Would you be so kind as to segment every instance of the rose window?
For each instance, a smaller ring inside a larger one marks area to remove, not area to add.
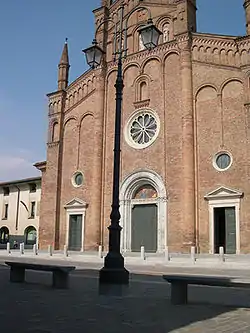
[[[124,133],[126,142],[132,147],[138,149],[143,149],[149,146],[157,139],[160,129],[160,120],[156,112],[151,109],[147,108],[148,109],[141,109],[136,112],[132,114],[124,128]]]
[[[135,118],[131,125],[130,130],[130,134],[133,141],[138,144],[146,144],[150,142],[155,135],[157,130],[157,124],[155,118],[151,115],[147,113],[144,113]]]

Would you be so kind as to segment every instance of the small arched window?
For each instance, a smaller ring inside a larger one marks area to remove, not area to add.
[[[6,227],[2,227],[0,230],[0,243],[3,244],[7,244],[9,241],[9,229]]]
[[[31,226],[30,226],[25,229],[25,235],[24,233],[25,239],[25,244],[28,245],[32,245],[36,244],[37,238],[37,231],[35,227]]]
[[[138,188],[133,197],[133,199],[150,199],[157,198],[157,192],[154,187],[148,184],[149,185],[144,185]]]
[[[147,83],[144,81],[140,83],[140,91],[139,98],[140,96],[140,101],[144,101],[144,100],[148,99],[148,94]]]
[[[164,24],[162,29],[163,35],[163,43],[169,42],[170,40],[170,23],[168,22]]]
[[[55,122],[52,127],[52,142],[55,142],[59,140],[59,124],[56,122]]]
[[[249,88],[250,90],[250,74],[249,72],[247,79],[248,90]]]

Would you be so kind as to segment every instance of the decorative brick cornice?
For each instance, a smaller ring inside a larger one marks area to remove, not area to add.
[[[237,38],[236,43],[237,41],[237,45],[240,47],[238,48],[250,48],[250,36],[245,36],[241,38]]]
[[[180,35],[175,36],[175,39],[167,43],[162,44],[155,48],[149,51],[147,50],[131,54],[123,61],[124,67],[133,62],[139,63],[148,58],[156,56],[161,59],[169,52],[173,51],[179,53],[183,46],[188,49],[192,50],[193,56],[193,60],[196,61],[207,63],[237,67],[249,66],[247,55],[250,49],[250,36],[241,37],[217,35],[197,33],[185,33]],[[65,111],[69,112],[73,108],[80,103],[96,90],[96,82],[102,69],[101,68],[94,70],[89,70],[84,73],[67,87],[66,92]],[[48,94],[49,102],[50,114],[55,114],[60,111],[63,95],[61,90],[50,94]],[[117,67],[117,63],[111,61],[107,65],[108,72]],[[179,1],[173,1],[176,5]]]
[[[70,111],[80,104],[86,99],[90,96],[95,92],[95,87],[91,92],[87,94],[80,99],[75,102],[71,107],[68,107],[68,105],[66,105],[65,112],[65,114],[69,113]],[[68,103],[67,100],[66,102]]]
[[[58,146],[59,145],[59,141],[54,141],[56,142],[48,142],[47,145],[49,148]]]
[[[227,36],[207,34],[195,33],[193,35],[192,48],[192,52],[194,62],[195,61],[225,66],[235,67],[242,68],[250,65],[249,57],[248,56],[250,48],[250,37],[241,37]]]
[[[33,165],[35,167],[39,170],[43,172],[44,171],[46,171],[47,161],[41,161],[43,162],[38,162]]]
[[[98,75],[98,70],[94,71],[93,70],[89,70],[84,73],[67,87],[66,91],[65,110],[72,108],[77,105],[94,91],[96,87],[95,84],[97,79],[96,75]],[[49,100],[49,114],[56,114],[61,111],[62,97],[63,97],[62,90],[54,93],[48,94]]]
[[[206,45],[210,46],[223,47],[232,47],[236,46],[236,41],[237,37],[229,36],[216,35],[208,34],[194,33],[193,36],[193,45],[198,44]]]
[[[250,5],[250,0],[245,0],[244,3],[244,5],[243,5],[245,9]]]
[[[62,96],[64,92],[64,90],[58,90],[47,94],[48,99],[49,98],[54,98],[52,97],[58,98]]]
[[[93,70],[91,69],[89,69],[86,71],[74,81],[70,83],[68,87],[67,88],[67,92],[68,92],[78,84],[82,82],[92,75],[93,75]]]
[[[134,62],[138,62],[138,63],[148,58],[155,56],[160,56],[168,51],[172,51],[180,53],[179,52],[179,50],[178,45],[176,40],[171,41],[171,42],[159,45],[159,46],[149,51],[147,50],[138,52],[127,56],[123,63],[124,67],[128,64]],[[108,70],[109,71],[117,67],[117,62],[109,62],[107,66]]]
[[[193,36],[193,45],[197,44],[211,46],[227,48],[233,48],[250,47],[250,36],[242,36],[238,37],[232,36],[216,35],[208,34],[194,33]]]
[[[150,99],[146,99],[146,100],[134,102],[134,105],[136,109],[146,107],[148,107],[150,103]]]

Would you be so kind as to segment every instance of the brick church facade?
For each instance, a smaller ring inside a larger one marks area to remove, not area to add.
[[[163,252],[167,245],[170,251],[179,252],[190,251],[190,246],[196,246],[198,251],[205,253],[216,253],[222,245],[227,253],[244,253],[250,251],[250,62],[249,54],[250,44],[250,0],[243,0],[246,13],[247,35],[240,37],[207,34],[196,31],[196,0],[126,0],[124,4],[125,18],[135,7],[146,7],[150,9],[154,23],[162,33],[157,47],[149,51],[143,48],[138,30],[147,20],[147,12],[143,9],[137,10],[129,17],[127,41],[128,55],[123,61],[124,88],[122,118],[120,198],[121,227],[121,247],[123,251],[138,251],[143,244],[147,252]],[[47,161],[35,164],[42,172],[42,192],[40,216],[39,243],[41,248],[51,244],[57,249],[67,245],[69,249],[78,251],[95,249],[100,245],[107,247],[112,194],[113,150],[115,103],[115,83],[117,72],[117,63],[113,61],[114,39],[114,24],[118,19],[121,0],[113,1],[103,0],[100,8],[94,10],[96,26],[110,18],[97,33],[98,45],[106,52],[103,61],[99,68],[88,70],[68,86],[69,63],[67,43],[65,44],[58,70],[58,90],[49,94]]]

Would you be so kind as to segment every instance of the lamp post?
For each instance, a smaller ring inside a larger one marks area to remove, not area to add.
[[[124,83],[123,84],[122,65],[122,59],[127,56],[127,30],[128,20],[135,11],[144,10],[148,12],[148,23],[138,29],[141,35],[144,46],[148,49],[151,49],[157,45],[161,33],[153,24],[150,11],[148,8],[141,6],[137,7],[129,13],[129,14],[124,21],[124,5],[122,4],[119,9],[120,13],[120,18],[118,23],[113,22],[111,19],[106,20],[99,25],[96,30],[96,34],[101,25],[111,20],[115,26],[114,41],[115,39],[114,56],[114,60],[117,61],[117,76],[115,85],[116,91],[115,125],[114,150],[113,173],[113,180],[112,207],[110,216],[111,222],[109,228],[109,250],[104,261],[104,267],[100,270],[99,277],[99,283],[122,284],[129,284],[129,273],[124,266],[124,259],[120,251],[120,239],[121,233],[119,205],[120,168],[120,152],[121,122],[122,102]],[[87,62],[91,68],[95,68],[99,66],[104,52],[98,45],[96,39],[94,39],[91,47],[90,47],[82,51],[85,53]],[[116,49],[116,41],[119,40],[118,53]],[[124,33],[124,45],[122,45],[122,37]]]

